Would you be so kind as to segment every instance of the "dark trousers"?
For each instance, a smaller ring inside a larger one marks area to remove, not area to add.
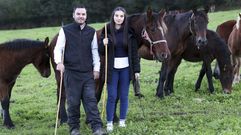
[[[93,132],[102,127],[102,122],[100,118],[98,109],[97,105],[97,101],[95,95],[95,81],[94,81],[92,72],[87,73],[83,73],[67,70],[65,70],[64,75],[64,82],[66,93],[67,105],[68,105],[67,109],[68,113],[68,124],[70,128],[70,132],[74,129],[79,129],[80,125],[80,112],[81,98],[82,100],[83,105],[84,105],[87,117],[89,119],[91,126]]]

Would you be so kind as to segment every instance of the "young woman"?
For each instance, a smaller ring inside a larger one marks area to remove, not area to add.
[[[101,40],[99,48],[100,55],[104,56],[105,52],[104,45],[108,45],[108,71],[107,82],[108,96],[106,110],[107,108],[107,131],[111,132],[113,129],[113,118],[115,109],[115,105],[118,94],[120,101],[120,116],[119,127],[126,127],[126,117],[128,109],[128,97],[130,81],[133,76],[139,77],[140,68],[140,64],[138,56],[137,47],[137,43],[135,38],[128,26],[127,15],[125,9],[121,7],[116,7],[112,13],[110,22],[107,26],[107,38],[104,38],[105,34],[104,28],[102,31]]]

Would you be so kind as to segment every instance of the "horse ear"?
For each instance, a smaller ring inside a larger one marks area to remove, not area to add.
[[[241,18],[241,13],[239,13],[239,17]]]
[[[204,8],[204,10],[207,14],[209,12],[210,8],[207,4]]]
[[[152,18],[152,10],[150,6],[149,6],[147,10],[147,14],[146,12],[148,20],[150,20],[151,22]]]
[[[159,17],[162,18],[166,15],[166,11],[163,9],[162,8],[159,12]]]
[[[192,9],[192,10],[195,16],[196,12],[197,14],[197,9]]]
[[[44,42],[45,44],[46,49],[48,46],[49,41],[49,37],[46,37]]]

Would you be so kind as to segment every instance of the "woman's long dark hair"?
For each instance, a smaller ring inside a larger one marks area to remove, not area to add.
[[[121,28],[123,28],[123,43],[124,47],[126,47],[127,49],[128,43],[128,27],[127,14],[126,10],[122,7],[116,7],[113,11],[111,16],[110,23],[110,29],[111,35],[113,38],[113,44],[116,45],[115,29],[115,27],[114,16],[116,11],[120,11],[124,12],[124,22],[122,24]]]

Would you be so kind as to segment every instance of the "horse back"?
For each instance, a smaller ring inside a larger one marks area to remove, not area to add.
[[[219,25],[218,26],[216,30],[216,31],[221,38],[224,39],[225,43],[228,43],[228,40],[229,36],[231,33],[235,24],[236,24],[236,20],[231,20],[227,21]]]

